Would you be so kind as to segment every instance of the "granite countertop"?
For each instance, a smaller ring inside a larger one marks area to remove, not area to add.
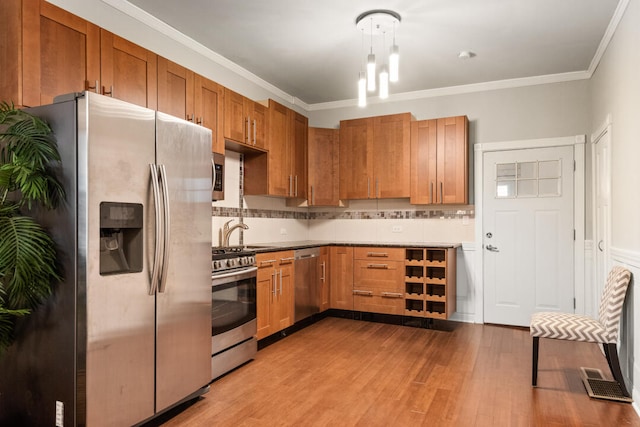
[[[365,247],[385,247],[416,248],[457,248],[463,245],[459,242],[382,242],[378,241],[374,242],[358,242],[336,241],[314,240],[306,240],[302,241],[274,242],[247,244],[246,248],[259,253],[300,249],[323,246],[342,246]]]

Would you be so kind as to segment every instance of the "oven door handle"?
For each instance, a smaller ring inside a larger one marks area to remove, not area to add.
[[[256,277],[258,267],[250,267],[246,269],[239,271],[234,271],[218,275],[212,276],[212,286],[221,285],[229,283],[235,281]]]

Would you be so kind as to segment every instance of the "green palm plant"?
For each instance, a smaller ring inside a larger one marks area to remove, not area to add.
[[[55,209],[64,198],[64,191],[51,166],[61,161],[51,129],[44,121],[6,103],[0,103],[0,357],[13,341],[16,320],[30,313],[52,293],[51,285],[61,279],[56,259],[56,247],[50,236],[28,213],[38,205],[45,209]]]

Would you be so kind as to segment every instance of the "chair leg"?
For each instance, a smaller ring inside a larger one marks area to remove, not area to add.
[[[539,341],[539,337],[533,337],[533,341],[532,366],[532,386],[537,386],[538,361]]]
[[[602,343],[609,367],[614,378],[619,384],[622,392],[626,397],[631,397],[625,386],[623,376],[620,368],[616,345],[615,343]]]

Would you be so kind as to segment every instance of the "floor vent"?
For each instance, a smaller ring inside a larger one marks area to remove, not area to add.
[[[580,367],[580,370],[583,383],[589,396],[593,398],[603,399],[629,403],[633,401],[632,398],[624,396],[621,388],[618,382],[614,381],[605,380],[600,369]]]

